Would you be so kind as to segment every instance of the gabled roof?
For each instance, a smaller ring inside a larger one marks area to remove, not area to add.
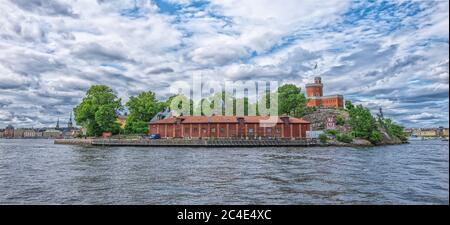
[[[185,124],[198,123],[204,124],[207,123],[237,123],[239,118],[243,118],[245,123],[258,123],[262,122],[263,123],[271,117],[267,116],[180,116],[178,117],[173,117],[161,120],[151,121],[150,124],[173,124],[177,122],[177,119],[181,120],[181,123]],[[290,123],[310,123],[300,118],[288,117]],[[284,123],[281,119],[283,117],[277,117],[277,123]],[[267,123],[271,123],[268,120]]]

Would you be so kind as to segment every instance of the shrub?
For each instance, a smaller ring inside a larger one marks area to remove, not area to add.
[[[336,117],[336,125],[341,126],[345,125],[345,118],[344,120],[343,116],[339,115]]]
[[[379,144],[377,143],[381,142],[381,135],[379,131],[372,131],[371,136],[370,134],[369,141],[373,144]]]
[[[320,142],[322,143],[326,143],[328,139],[328,136],[325,134],[320,134],[319,137]]]
[[[325,134],[332,136],[337,136],[338,135],[338,131],[336,130],[325,130],[325,132],[324,130]]]
[[[353,139],[349,134],[339,134],[338,136],[337,134],[337,139],[339,142],[350,143],[354,140]]]
[[[403,131],[403,127],[395,123],[390,119],[384,119],[380,121],[382,122],[382,123],[386,129],[386,130],[389,134],[389,135],[398,137],[401,141],[405,141],[409,138],[407,138],[407,134]]]

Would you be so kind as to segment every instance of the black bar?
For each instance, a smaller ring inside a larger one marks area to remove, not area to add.
[[[10,216],[13,221],[30,220],[44,222],[67,222],[74,223],[97,222],[111,222],[128,224],[138,222],[144,224],[151,224],[155,221],[160,221],[169,224],[292,224],[355,223],[359,224],[374,223],[385,224],[397,220],[404,222],[428,222],[439,219],[443,221],[448,220],[446,214],[448,210],[448,205],[444,206],[328,206],[237,206],[230,205],[224,206],[186,206],[182,205],[170,206],[116,206],[0,206],[0,213],[4,221]],[[211,214],[208,218],[199,212],[207,212]]]

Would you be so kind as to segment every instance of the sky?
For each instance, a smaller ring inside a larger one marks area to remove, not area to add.
[[[345,99],[366,106],[375,113],[382,106],[385,115],[407,127],[449,127],[449,1],[418,1],[396,0],[384,1],[306,0],[73,0],[0,0],[0,129],[10,124],[16,127],[35,127],[54,126],[58,117],[64,124],[72,110],[81,100],[89,87],[95,83],[111,86],[123,102],[142,91],[154,91],[161,100],[168,96],[170,84],[182,80],[190,81],[192,74],[201,74],[205,79],[238,81],[275,79],[283,83],[294,83],[302,88],[318,74],[322,77],[325,95],[342,94]]]

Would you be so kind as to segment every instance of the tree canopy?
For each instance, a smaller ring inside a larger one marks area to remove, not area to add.
[[[388,133],[393,136],[397,137],[402,141],[407,141],[408,138],[406,133],[404,131],[404,127],[397,124],[393,121],[390,119],[384,119],[384,118],[381,120],[380,121],[385,128]]]
[[[307,100],[305,96],[301,91],[301,89],[293,84],[286,84],[278,88],[278,110],[279,115],[284,115],[284,114],[296,117],[301,117],[305,115],[308,111],[306,104],[307,104]]]
[[[354,108],[354,106],[350,100],[346,100],[345,103],[345,108],[348,110],[350,110]]]
[[[375,118],[372,115],[369,110],[361,105],[355,106],[351,105],[349,112],[349,123],[352,129],[354,136],[367,139],[375,144],[381,141],[381,136],[377,126]]]
[[[94,85],[90,87],[82,101],[79,105],[74,108],[75,120],[76,122],[86,128],[87,128],[87,135],[92,136],[98,136],[105,132],[111,132],[115,133],[119,132],[120,128],[117,122],[117,111],[122,109],[121,100],[114,94],[112,89],[107,86],[103,85]]]
[[[130,97],[129,101],[125,104],[127,108],[129,113],[127,119],[125,127],[125,133],[135,133],[142,134],[148,132],[148,122],[159,112],[164,108],[165,104],[157,100],[154,93],[150,91],[145,92],[141,92],[138,96],[134,96]]]

